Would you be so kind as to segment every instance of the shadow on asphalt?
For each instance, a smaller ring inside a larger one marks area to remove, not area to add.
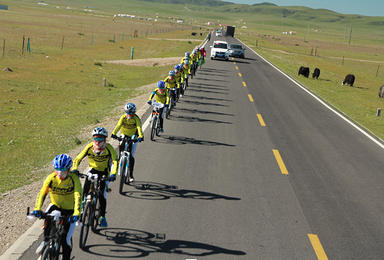
[[[234,145],[223,143],[196,139],[187,137],[179,136],[172,136],[161,134],[160,135],[156,137],[153,141],[154,142],[166,144],[177,145],[193,144],[194,145],[215,146],[219,146],[236,147],[236,145]],[[229,124],[234,124],[232,123],[226,123]],[[175,119],[179,121],[181,120],[177,119]]]
[[[165,254],[180,255],[181,258],[188,257],[196,257],[211,256],[220,254],[236,256],[247,255],[244,251],[232,250],[210,244],[181,240],[166,240],[166,234],[158,233],[152,233],[140,230],[116,228],[104,228],[96,232],[99,236],[104,236],[107,241],[111,241],[115,244],[106,244],[90,245],[85,247],[84,251],[93,255],[104,256],[109,259],[114,258],[136,258],[149,256],[151,254]],[[166,255],[158,257],[161,258],[167,258]]]
[[[230,197],[213,193],[202,191],[184,189],[180,189],[176,186],[159,183],[143,181],[136,181],[130,184],[126,187],[134,187],[136,190],[130,190],[125,192],[121,195],[125,196],[138,199],[153,200],[166,200],[176,198],[188,199],[207,200],[216,200],[220,199],[227,200],[240,200],[240,198]]]

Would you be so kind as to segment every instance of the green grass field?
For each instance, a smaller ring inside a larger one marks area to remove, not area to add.
[[[13,72],[0,71],[0,125],[1,129],[0,138],[0,194],[42,178],[47,174],[38,170],[60,153],[67,152],[84,143],[78,135],[85,126],[97,123],[110,114],[113,108],[120,106],[130,97],[138,95],[137,88],[161,80],[173,66],[155,67],[141,67],[107,64],[103,61],[118,59],[130,59],[132,46],[134,49],[134,59],[183,56],[184,52],[192,50],[196,44],[188,41],[176,41],[168,39],[200,39],[189,35],[194,31],[203,32],[223,24],[236,25],[236,36],[272,62],[351,118],[384,139],[382,118],[376,116],[376,109],[382,106],[384,100],[377,97],[380,86],[384,84],[384,72],[382,40],[384,36],[382,17],[365,17],[339,14],[332,12],[301,7],[289,8],[239,5],[207,6],[166,4],[146,1],[74,1],[52,1],[46,6],[30,1],[6,0],[1,3],[10,7],[8,11],[0,10],[1,37],[0,42],[0,69],[11,68]],[[321,70],[320,80],[307,79],[297,75],[298,68],[303,65],[313,69],[318,66]],[[341,82],[348,73],[356,74],[355,87],[341,86]],[[118,14],[136,15],[136,19],[113,17]],[[198,28],[206,22],[215,22],[217,26]],[[186,23],[180,24],[168,17],[176,17],[184,19]],[[297,35],[283,35],[282,31],[296,31]],[[107,79],[107,87],[101,87],[103,77]],[[350,45],[349,40],[351,26],[353,30]],[[30,42],[30,53],[27,49],[28,37]],[[139,37],[134,38],[135,30]]]

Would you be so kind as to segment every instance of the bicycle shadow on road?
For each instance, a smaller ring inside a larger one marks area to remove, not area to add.
[[[101,236],[104,236],[107,241],[113,242],[113,244],[109,243],[85,246],[85,251],[93,255],[104,256],[108,258],[135,258],[146,257],[153,253],[157,254],[161,253],[174,255],[199,257],[222,254],[235,256],[246,255],[245,252],[237,250],[232,250],[217,246],[198,242],[182,240],[166,240],[166,234],[152,233],[140,230],[117,228],[104,228],[97,233]]]
[[[221,112],[206,111],[194,109],[189,109],[176,107],[175,112],[187,113],[194,114],[210,114],[224,116],[234,116],[234,114],[221,113]]]
[[[241,200],[240,198],[230,197],[209,192],[193,190],[183,189],[178,189],[178,187],[173,185],[169,185],[158,183],[142,181],[136,181],[132,184],[129,185],[135,188],[135,190],[127,191],[122,194],[127,197],[139,199],[154,200],[166,200],[174,198],[205,200],[211,200],[211,201],[220,199],[227,200]]]
[[[187,137],[180,136],[176,136],[172,135],[173,136],[161,134],[160,136],[159,134],[160,139],[154,139],[153,142],[161,143],[164,144],[179,145],[192,144],[196,145],[213,146],[219,146],[236,147],[236,145],[211,141],[201,140],[196,139]]]

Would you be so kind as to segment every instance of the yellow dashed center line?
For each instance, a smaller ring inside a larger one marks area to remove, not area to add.
[[[249,99],[251,102],[255,102],[254,101],[251,95],[249,94],[248,95]]]
[[[242,82],[244,87],[247,87],[246,83],[244,82]]]
[[[288,172],[282,159],[278,150],[273,149],[273,152],[277,161],[279,166],[282,173],[283,174],[288,174]]]
[[[262,126],[266,126],[264,121],[261,115],[259,114],[257,114],[257,116],[261,125]]]
[[[237,70],[239,69],[237,68],[239,67],[235,66]]]
[[[311,242],[318,259],[321,260],[328,260],[328,258],[323,248],[317,235],[313,234],[308,234],[308,236]]]
[[[238,73],[240,77],[242,77],[241,73]]]

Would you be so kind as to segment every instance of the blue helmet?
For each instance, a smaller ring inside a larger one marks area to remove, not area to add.
[[[159,89],[164,89],[165,87],[165,82],[161,80],[159,81],[158,81],[157,85]]]
[[[102,136],[108,137],[108,133],[106,129],[102,127],[95,127],[97,128],[93,129],[92,134],[92,136],[97,135],[104,135]]]
[[[124,108],[125,112],[128,114],[134,114],[136,112],[136,108],[135,104],[131,103],[127,103]]]
[[[73,162],[71,158],[68,154],[60,154],[55,157],[53,161],[53,167],[56,169],[64,169],[66,170],[71,168],[73,164]]]
[[[186,52],[185,55],[187,57],[191,56],[190,55],[190,52]]]
[[[174,69],[175,67],[175,70],[180,70],[181,68],[181,66],[179,65],[175,65]]]
[[[169,73],[169,77],[170,76],[174,77],[175,75],[175,71],[173,70],[172,69]]]
[[[187,60],[184,60],[184,64],[187,65],[189,64],[189,60],[185,59]]]

